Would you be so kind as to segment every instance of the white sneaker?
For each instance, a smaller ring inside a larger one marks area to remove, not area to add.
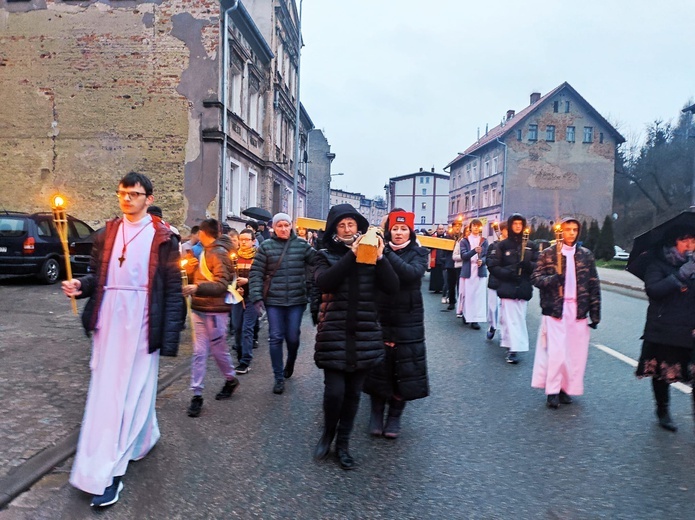
[[[442,297],[441,302],[443,304],[447,304],[448,302],[448,298],[446,297]]]

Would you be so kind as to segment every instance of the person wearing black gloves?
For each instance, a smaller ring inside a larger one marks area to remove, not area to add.
[[[677,382],[681,382],[692,385],[695,366],[692,356],[694,344],[693,333],[695,329],[695,263],[691,254],[695,248],[695,229],[687,228],[674,228],[666,237],[662,245],[657,248],[654,260],[647,266],[644,279],[646,292],[649,300],[641,353],[635,375],[640,378],[651,377],[659,426],[674,433],[677,429],[669,413],[669,384]]]
[[[393,295],[398,291],[399,280],[390,263],[384,257],[384,241],[378,237],[377,260],[375,265],[356,263],[358,245],[368,227],[368,222],[351,204],[340,204],[330,208],[323,240],[325,248],[317,252],[314,270],[314,281],[321,295],[318,319],[314,359],[317,366],[324,371],[324,394],[323,398],[324,430],[314,452],[315,459],[322,460],[328,456],[333,439],[336,435],[336,451],[340,467],[346,470],[352,469],[357,465],[348,450],[349,439],[358,407],[363,384],[369,370],[380,363],[384,356],[384,345],[381,327],[378,321],[377,291]]]
[[[526,319],[528,303],[532,296],[533,290],[530,277],[534,269],[537,256],[537,248],[532,242],[525,240],[523,236],[526,225],[526,219],[516,212],[508,218],[508,238],[500,242],[492,255],[488,253],[487,264],[491,274],[498,280],[499,284],[497,291],[501,303],[500,310],[500,321],[504,323],[505,333],[500,345],[508,349],[506,361],[511,364],[518,364],[518,352],[527,352],[529,348],[529,340]]]
[[[548,408],[556,409],[561,404],[572,404],[571,395],[583,395],[584,376],[588,355],[590,335],[590,327],[595,329],[601,319],[601,297],[600,284],[593,254],[587,249],[577,245],[580,228],[580,222],[574,218],[565,218],[562,222],[562,242],[555,247],[549,247],[541,253],[531,279],[532,283],[539,288],[542,317],[535,353],[531,387],[545,389]]]
[[[396,295],[378,293],[379,316],[383,331],[385,356],[384,361],[371,370],[364,386],[364,392],[371,395],[371,415],[369,429],[371,435],[395,439],[400,434],[400,419],[407,401],[428,397],[429,391],[425,343],[424,310],[421,288],[421,281],[427,267],[429,251],[417,244],[414,229],[414,214],[400,209],[394,209],[389,213],[386,226],[384,255],[398,275],[400,287]],[[388,411],[384,425],[384,412],[388,402]]]

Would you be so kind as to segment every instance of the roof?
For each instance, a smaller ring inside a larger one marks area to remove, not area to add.
[[[445,173],[440,173],[428,171],[418,171],[418,172],[407,174],[389,178],[389,181],[397,181],[424,175],[429,176],[433,176],[448,179],[450,175]]]
[[[545,101],[563,90],[568,90],[582,102],[596,119],[609,130],[619,144],[625,142],[625,138],[566,81],[543,96],[536,102],[528,106],[517,113],[510,119],[488,131],[485,135],[469,147],[446,165],[445,169],[450,167],[467,155],[470,154],[497,139],[505,136],[518,127],[522,126],[522,122],[543,105]]]

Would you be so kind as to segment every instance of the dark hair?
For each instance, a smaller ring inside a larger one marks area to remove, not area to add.
[[[239,232],[239,235],[243,234],[247,234],[251,236],[253,238],[255,238],[253,230],[249,229],[250,228],[245,228]]]
[[[219,237],[220,229],[219,223],[216,219],[210,218],[211,219],[206,219],[201,222],[200,227],[200,231],[202,231],[211,237],[215,239]]]
[[[682,240],[686,238],[695,238],[695,229],[685,226],[680,225],[670,229],[665,233],[664,240],[664,244],[667,246],[675,246],[678,240]]]
[[[471,221],[467,227],[469,227],[473,225],[477,225],[482,226],[482,222],[478,219],[476,218],[472,220]]]
[[[499,223],[499,226],[500,232],[507,229],[508,225],[507,222],[503,221]]]
[[[221,229],[222,233],[227,234],[228,234],[231,229],[232,229],[230,225],[228,223],[224,222],[221,225]]]
[[[228,229],[227,234],[231,237],[238,237],[240,233],[239,232],[238,230],[231,228]]]
[[[162,209],[158,206],[154,205],[150,205],[147,209],[147,213],[153,215],[160,217],[158,218],[163,218],[163,214]]]
[[[196,225],[192,227],[190,232],[191,234],[195,234],[199,232],[200,231],[200,227],[197,225]]]
[[[153,191],[153,186],[149,178],[143,174],[132,171],[127,174],[119,181],[119,185],[121,185],[124,187],[132,187],[136,185],[136,184],[140,184],[145,190],[146,195],[148,196],[152,195]]]
[[[257,222],[254,220],[250,220],[246,222],[247,227],[248,226],[250,226],[252,227],[254,231],[258,231],[258,222]]]

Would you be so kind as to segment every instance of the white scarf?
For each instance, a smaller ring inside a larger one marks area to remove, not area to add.
[[[394,242],[389,241],[389,246],[390,246],[392,250],[396,251],[402,249],[406,247],[410,244],[411,241],[409,240],[404,243],[400,245],[396,245],[392,243]]]

